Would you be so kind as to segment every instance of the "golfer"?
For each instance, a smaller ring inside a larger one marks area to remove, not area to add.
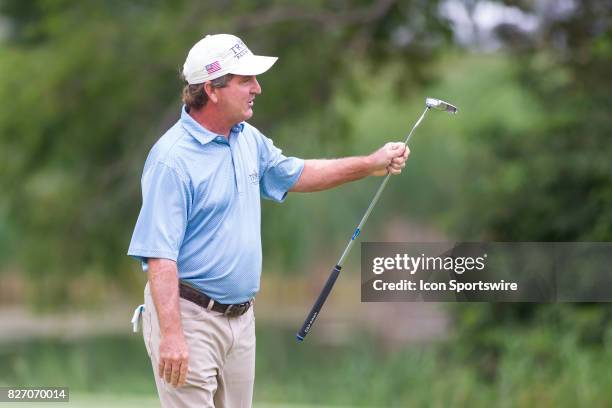
[[[284,156],[271,140],[246,121],[252,117],[255,98],[263,92],[256,76],[267,72],[278,58],[254,55],[240,39],[233,35],[219,34],[207,36],[195,44],[188,53],[182,73],[186,82],[180,119],[154,144],[146,160],[141,181],[143,202],[127,254],[140,260],[149,278],[144,292],[143,335],[147,351],[151,359],[158,393],[163,407],[251,407],[255,368],[255,323],[252,305],[259,288],[262,259],[260,232],[260,197],[282,203],[288,192],[309,192],[327,189],[372,175],[400,174],[410,151],[401,143],[388,143],[370,155],[327,160],[306,160]]]

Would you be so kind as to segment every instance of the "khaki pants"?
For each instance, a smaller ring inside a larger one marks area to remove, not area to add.
[[[157,315],[148,284],[145,288],[145,309],[143,313],[143,335],[146,348],[151,360],[160,401],[163,407],[201,407],[234,408],[251,407],[255,370],[255,320],[252,306],[243,316],[229,318],[218,312],[208,310],[180,297],[180,308],[182,324],[189,351],[188,371],[185,385],[176,389],[165,382],[158,374],[160,331]]]

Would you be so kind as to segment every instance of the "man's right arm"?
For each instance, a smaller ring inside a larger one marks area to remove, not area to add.
[[[179,301],[179,286],[176,262],[166,259],[148,258],[148,279],[159,322],[161,337],[159,351],[159,376],[168,383],[176,387],[184,384],[188,366],[188,349],[184,336],[181,321]]]
[[[403,143],[398,142],[394,143],[388,143],[373,153],[367,156],[353,157],[334,159],[306,160],[300,177],[289,191],[296,192],[309,192],[325,190],[345,183],[363,178],[370,175],[383,176],[389,173],[396,175],[400,173],[409,154],[409,148]]]

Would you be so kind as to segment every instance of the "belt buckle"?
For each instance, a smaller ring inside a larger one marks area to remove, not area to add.
[[[236,317],[242,315],[248,311],[248,310],[251,305],[251,301],[250,301],[243,303],[239,304],[229,305],[224,314],[229,317]]]

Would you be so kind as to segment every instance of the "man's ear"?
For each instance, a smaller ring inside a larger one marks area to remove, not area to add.
[[[204,85],[204,91],[207,95],[209,100],[214,103],[217,103],[218,101],[217,88],[213,87],[210,82],[206,82]]]

